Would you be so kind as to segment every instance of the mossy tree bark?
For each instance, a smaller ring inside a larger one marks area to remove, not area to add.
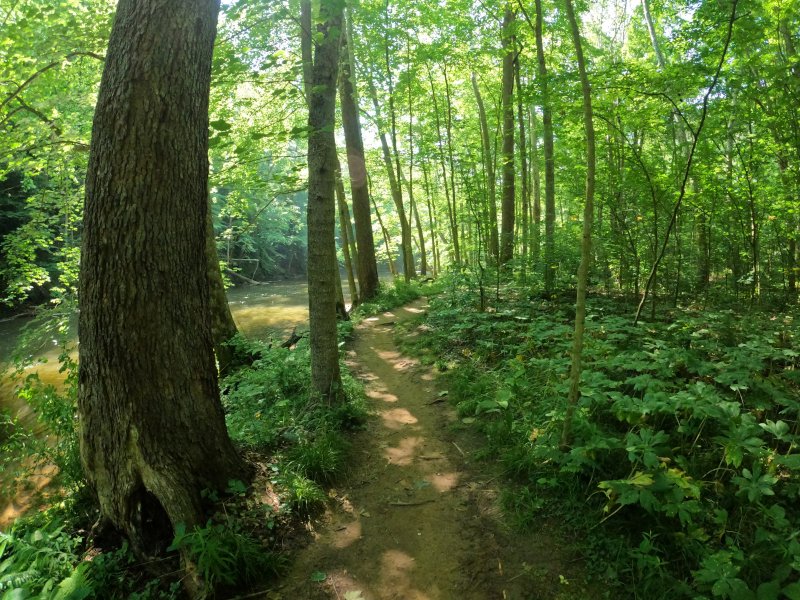
[[[79,407],[81,455],[87,478],[99,501],[102,518],[125,534],[138,554],[148,554],[154,536],[170,536],[169,528],[183,522],[189,527],[202,522],[201,489],[224,489],[230,479],[246,479],[247,469],[228,438],[219,397],[212,342],[210,299],[206,251],[208,151],[208,109],[211,63],[219,3],[213,0],[174,0],[167,4],[148,0],[120,0],[111,36],[94,119],[86,188],[80,287]]]

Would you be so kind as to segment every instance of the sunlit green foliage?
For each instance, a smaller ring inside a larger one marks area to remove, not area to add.
[[[432,302],[420,348],[432,348],[431,358],[450,370],[450,395],[464,424],[476,424],[486,435],[488,453],[502,462],[506,472],[524,487],[505,495],[504,503],[515,524],[529,526],[554,511],[575,510],[583,517],[570,516],[574,526],[625,538],[628,548],[603,567],[606,576],[633,586],[641,598],[675,598],[706,593],[723,598],[778,598],[781,591],[791,597],[798,573],[800,523],[794,509],[800,487],[800,461],[797,454],[798,385],[797,314],[765,311],[747,315],[731,310],[709,311],[671,310],[667,319],[632,326],[628,306],[600,297],[590,299],[581,397],[573,445],[565,451],[558,446],[564,408],[571,332],[569,304],[544,300],[509,300],[496,304],[496,312],[477,312],[477,298],[470,289],[455,285],[454,291]]]

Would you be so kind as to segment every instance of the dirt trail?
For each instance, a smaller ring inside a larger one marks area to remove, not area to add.
[[[395,324],[419,316],[426,308],[424,299],[366,320],[357,327],[348,355],[348,363],[365,384],[371,407],[377,416],[355,440],[353,470],[344,486],[332,491],[333,505],[313,527],[311,545],[300,551],[284,584],[273,598],[289,599],[386,600],[459,600],[575,598],[585,597],[576,587],[565,589],[563,565],[573,563],[545,527],[525,540],[504,530],[498,520],[494,474],[480,471],[491,467],[470,464],[470,439],[455,438],[449,425],[456,419],[453,411],[439,396],[435,372],[400,354],[393,341]]]

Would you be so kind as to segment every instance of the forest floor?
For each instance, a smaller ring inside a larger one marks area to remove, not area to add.
[[[520,534],[506,528],[497,503],[502,476],[494,465],[472,460],[480,440],[457,426],[455,411],[447,404],[444,384],[436,370],[400,353],[395,342],[395,325],[419,317],[426,309],[425,298],[408,305],[367,319],[356,327],[346,355],[351,370],[363,381],[373,416],[364,430],[354,435],[350,470],[340,487],[331,490],[327,511],[309,525],[310,543],[299,551],[282,586],[268,597],[279,599],[400,600],[580,599],[598,597],[583,585],[582,562],[554,523],[542,522],[533,534]],[[416,336],[416,328],[410,327],[405,335]]]

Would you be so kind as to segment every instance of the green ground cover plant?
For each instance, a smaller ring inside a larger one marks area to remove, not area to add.
[[[21,481],[44,465],[54,465],[58,473],[42,511],[16,520],[10,531],[0,534],[0,598],[51,598],[55,599],[108,598],[162,599],[182,597],[180,554],[191,560],[208,589],[233,589],[254,584],[283,570],[288,560],[279,547],[289,523],[316,511],[328,499],[324,487],[343,473],[347,462],[348,432],[362,424],[367,416],[362,389],[342,365],[346,401],[333,408],[313,396],[310,385],[310,357],[306,338],[292,349],[274,347],[269,343],[237,338],[237,350],[253,358],[253,363],[220,381],[229,434],[249,458],[269,470],[268,480],[276,494],[277,509],[252,498],[245,482],[231,481],[227,490],[209,490],[205,495],[209,518],[206,525],[189,530],[180,524],[164,556],[147,565],[136,559],[127,545],[99,548],[88,533],[97,517],[96,505],[85,487],[78,452],[76,409],[77,364],[70,358],[67,327],[44,319],[63,339],[60,361],[67,377],[61,389],[43,383],[34,375],[21,378],[17,393],[32,409],[36,419],[26,424],[4,415],[5,434],[0,441],[4,469]],[[340,333],[342,342],[353,326],[343,323]],[[30,362],[19,361],[18,376]]]
[[[796,311],[758,309],[753,311],[672,309],[655,321],[632,325],[630,306],[602,296],[590,297],[580,401],[572,446],[565,449],[558,446],[567,395],[572,308],[570,299],[529,297],[507,286],[484,312],[474,287],[464,275],[433,301],[413,350],[449,373],[449,397],[456,405],[463,424],[480,428],[487,440],[483,454],[500,460],[512,482],[501,499],[511,522],[524,527],[555,513],[568,521],[582,540],[598,574],[638,598],[729,598],[733,600],[800,598],[800,517],[796,509],[800,487],[798,412],[800,408]]]

